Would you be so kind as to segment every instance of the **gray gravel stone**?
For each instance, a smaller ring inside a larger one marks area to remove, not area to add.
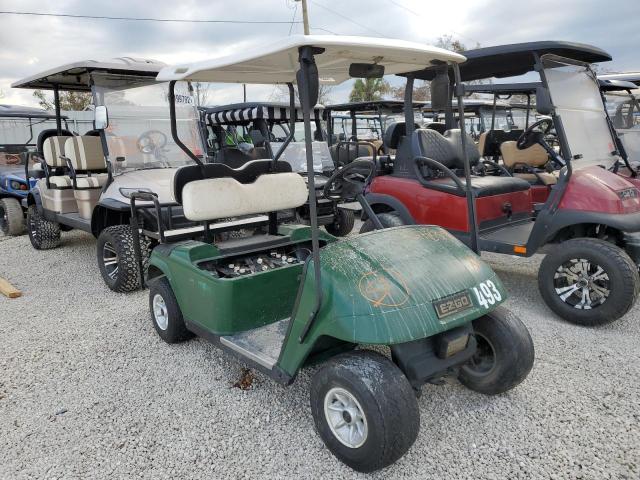
[[[61,248],[40,252],[31,248],[28,237],[0,238],[0,273],[23,291],[23,297],[12,300],[0,297],[0,478],[14,479],[31,478],[362,478],[334,459],[314,431],[307,394],[312,370],[304,370],[291,387],[281,387],[258,373],[251,389],[244,391],[232,387],[242,373],[240,365],[200,338],[180,345],[167,345],[157,337],[149,319],[146,291],[129,294],[113,294],[102,282],[95,261],[95,239],[80,232],[64,233]],[[504,256],[486,255],[512,294],[507,305],[527,323],[536,344],[536,366],[527,380],[510,393],[491,398],[468,391],[453,380],[441,386],[426,386],[419,401],[422,417],[419,437],[405,458],[372,478],[466,479],[541,478],[630,479],[640,477],[640,330],[638,306],[615,324],[595,329],[578,328],[555,317],[541,301],[534,278],[540,258],[522,260]]]

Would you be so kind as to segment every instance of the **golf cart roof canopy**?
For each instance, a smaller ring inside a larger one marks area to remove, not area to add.
[[[40,108],[20,106],[18,105],[6,105],[0,104],[0,118],[27,118],[50,119],[56,119],[55,114],[46,110]],[[64,116],[61,118],[65,119],[68,117]]]
[[[478,111],[480,108],[485,107],[493,108],[494,106],[494,102],[493,99],[479,99],[465,98],[463,103],[465,111],[469,112],[474,111]],[[498,108],[509,108],[512,106],[509,102],[499,99],[495,103]],[[430,101],[424,103],[425,105],[424,110],[427,112],[434,112]],[[454,108],[457,108],[457,98],[452,98],[452,104]]]
[[[283,38],[277,42],[237,54],[215,58],[204,61],[167,67],[161,70],[157,78],[161,81],[176,80],[187,80],[209,82],[261,84],[276,84],[295,83],[298,66],[299,47],[309,46],[324,50],[321,54],[315,57],[321,83],[338,84],[350,79],[349,70],[352,63],[363,63],[383,65],[387,75],[423,69],[433,61],[442,62],[463,62],[465,57],[456,53],[418,43],[392,39],[349,36],[317,35],[296,36]]]
[[[368,112],[388,111],[392,113],[402,112],[404,107],[404,102],[400,100],[380,100],[378,101],[348,102],[349,103],[327,105],[326,109],[331,111]],[[428,102],[413,101],[413,109],[418,109],[426,106]]]
[[[288,121],[291,117],[289,103],[273,102],[250,102],[248,103],[241,103],[212,107],[202,109],[205,114],[212,124],[224,124],[245,123],[257,119],[264,119],[271,122],[282,121]],[[314,117],[318,119],[322,117],[322,112],[324,108],[322,105],[317,105],[314,109]],[[296,120],[302,120],[302,111],[299,105],[296,108]]]
[[[614,80],[605,79],[598,77],[599,86],[602,91],[622,91],[635,90],[639,87],[636,84],[630,81]]]
[[[631,82],[636,86],[640,86],[640,72],[627,72],[623,73],[607,74],[598,75],[599,80],[612,81],[616,81]]]
[[[66,91],[91,91],[89,76],[91,72],[101,72],[154,78],[157,74],[166,64],[155,60],[126,57],[122,57],[104,61],[86,60],[59,66],[17,81],[12,84],[13,88],[41,89],[50,90],[57,88]]]
[[[550,54],[587,63],[610,61],[612,57],[605,51],[590,45],[578,43],[558,41],[540,41],[496,46],[464,51],[467,61],[460,65],[462,81],[469,81],[490,78],[502,78],[518,76],[534,70],[535,62],[534,53],[539,56]],[[415,79],[430,80],[434,78],[436,71],[431,67],[415,74]]]

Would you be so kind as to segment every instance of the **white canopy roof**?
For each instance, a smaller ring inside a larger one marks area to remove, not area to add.
[[[349,67],[351,63],[377,63],[385,66],[385,74],[395,74],[420,70],[431,65],[432,60],[461,63],[467,60],[462,55],[439,48],[413,42],[392,39],[349,36],[317,35],[298,35],[285,38],[275,43],[263,46],[236,54],[203,61],[163,68],[156,79],[160,81],[177,80],[188,80],[206,82],[274,84],[279,83],[295,83],[295,74],[299,67],[298,58],[298,49],[302,46],[322,47],[325,51],[315,57],[321,82],[337,84],[349,79]]]

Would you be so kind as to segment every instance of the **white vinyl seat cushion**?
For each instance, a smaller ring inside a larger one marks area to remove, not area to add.
[[[76,185],[78,189],[82,189],[99,188],[103,187],[106,183],[108,179],[108,174],[99,174],[97,175],[76,177]]]
[[[79,136],[77,137],[71,137],[66,140],[65,145],[66,156],[70,159],[72,165],[75,170],[84,171],[99,171],[107,168],[100,138],[95,136]]]
[[[47,165],[54,168],[67,166],[65,161],[61,157],[65,156],[65,146],[67,141],[73,138],[68,136],[51,136],[44,140],[43,147],[43,155]]]
[[[193,181],[186,184],[182,192],[182,202],[185,217],[192,221],[203,221],[297,208],[307,202],[308,196],[307,186],[302,176],[297,173],[275,173],[261,175],[253,183],[243,184],[230,177],[208,179]]]
[[[49,176],[49,183],[52,188],[60,189],[67,188],[72,188],[72,181],[70,177],[65,175],[66,176]]]

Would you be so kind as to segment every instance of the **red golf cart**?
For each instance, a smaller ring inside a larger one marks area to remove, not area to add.
[[[556,314],[573,323],[592,326],[607,323],[622,317],[634,304],[640,289],[638,266],[640,255],[640,200],[636,186],[610,170],[623,161],[601,97],[597,80],[589,63],[611,60],[607,53],[592,46],[563,42],[535,42],[486,48],[465,52],[467,60],[458,70],[436,65],[421,72],[407,75],[406,99],[410,103],[414,78],[431,81],[433,109],[444,109],[447,129],[444,134],[431,129],[415,129],[411,109],[405,108],[405,121],[390,125],[385,132],[386,147],[397,150],[396,156],[380,163],[385,166],[370,185],[368,200],[386,226],[411,223],[440,225],[477,251],[487,251],[526,257],[538,252],[547,254],[539,268],[538,283],[543,299]],[[536,90],[536,106],[538,113],[546,116],[531,124],[515,138],[503,138],[502,142],[515,142],[515,150],[525,159],[529,150],[542,148],[560,170],[545,202],[535,202],[529,180],[519,178],[497,163],[483,158],[461,122],[458,128],[453,109],[452,92],[457,96],[457,118],[464,118],[464,96],[487,85],[464,85],[463,81],[517,76],[533,70],[539,73],[540,83]],[[554,129],[559,147],[555,148],[546,141]],[[367,219],[363,231],[371,230],[374,225]]]

